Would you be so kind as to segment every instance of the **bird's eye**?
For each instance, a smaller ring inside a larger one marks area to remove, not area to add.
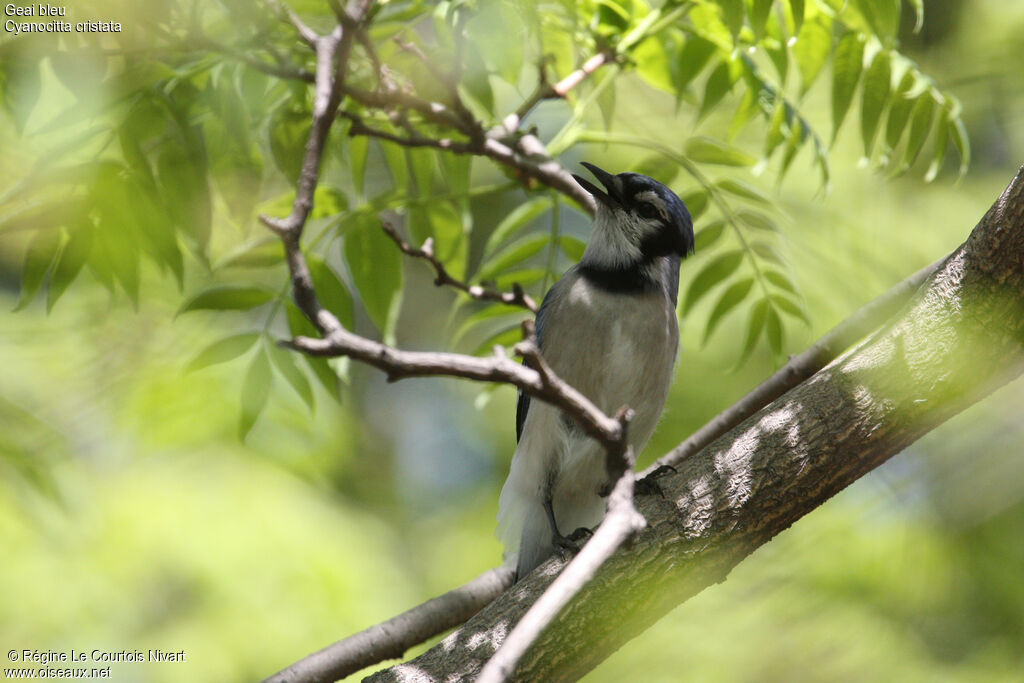
[[[653,219],[659,217],[659,211],[654,205],[648,202],[643,202],[638,205],[638,212],[640,216],[649,219]]]

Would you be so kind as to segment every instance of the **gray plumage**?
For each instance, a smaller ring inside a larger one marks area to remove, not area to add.
[[[667,187],[643,175],[625,173],[614,176],[585,163],[607,190],[607,194],[581,178],[576,180],[599,201],[593,233],[580,263],[570,269],[548,292],[537,314],[536,327],[541,353],[557,374],[608,414],[627,404],[636,412],[629,429],[629,441],[638,454],[651,435],[662,413],[673,373],[679,339],[675,308],[680,260],[693,249],[692,222],[683,202]],[[515,562],[518,579],[555,552],[556,534],[566,535],[581,527],[591,528],[602,520],[606,503],[601,494],[609,482],[602,447],[557,409],[520,393],[516,421],[518,445],[499,503],[498,534],[506,546],[506,559]],[[549,503],[557,529],[552,528],[546,507]]]

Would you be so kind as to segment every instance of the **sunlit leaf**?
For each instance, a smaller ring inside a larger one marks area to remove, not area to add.
[[[883,111],[889,99],[891,90],[891,61],[888,51],[882,50],[876,54],[865,73],[861,106],[861,130],[865,156],[870,158],[873,149],[879,122]]]
[[[719,182],[716,186],[720,189],[741,198],[767,205],[772,204],[771,198],[759,189],[743,180],[735,178],[728,178]]]
[[[710,74],[705,85],[705,90],[698,117],[702,119],[717,105],[732,88],[733,82],[730,68],[727,63],[722,62]]]
[[[832,23],[826,14],[816,14],[814,20],[807,23],[803,28],[792,47],[793,53],[801,78],[801,94],[806,93],[816,79],[827,60],[832,44]]]
[[[913,70],[908,70],[902,78],[893,96],[886,126],[886,144],[893,149],[897,146],[907,126],[907,122],[915,103],[908,95],[915,84],[916,80]]]
[[[797,293],[794,283],[784,274],[778,271],[771,269],[763,269],[763,274],[768,281],[780,289],[795,295]]]
[[[968,136],[963,122],[961,118],[957,117],[952,120],[951,133],[954,144],[960,157],[959,175],[963,176],[966,172],[970,163],[970,149]]]
[[[837,46],[833,59],[832,108],[833,130],[833,142],[836,137],[851,104],[863,67],[863,58],[865,43],[863,36],[855,32],[849,32],[842,36]]]
[[[270,364],[265,350],[261,349],[252,360],[243,383],[241,398],[241,412],[239,426],[239,439],[244,440],[251,430],[259,416],[265,407],[269,397],[273,379]]]
[[[717,4],[719,5],[722,15],[723,21],[733,37],[734,42],[743,24],[744,15],[743,0],[718,0]]]
[[[682,93],[690,83],[704,68],[715,51],[715,44],[699,36],[688,36],[673,66],[673,82],[675,89],[678,93]]]
[[[227,337],[212,343],[199,352],[193,360],[187,366],[186,371],[196,371],[214,365],[230,361],[244,354],[256,343],[260,335],[256,333],[244,333]]]
[[[788,298],[784,296],[777,295],[772,297],[772,300],[776,306],[784,312],[792,316],[801,320],[809,326],[810,321],[806,313],[798,305]]]
[[[315,409],[315,402],[312,387],[306,375],[300,368],[296,362],[296,352],[282,349],[274,345],[268,345],[269,355],[274,367],[284,378],[311,411]]]
[[[932,160],[927,170],[924,178],[925,182],[932,182],[937,176],[943,164],[947,147],[950,130],[950,124],[945,112],[941,112],[937,119],[933,136],[933,143],[934,147]]]
[[[690,213],[693,220],[697,220],[705,211],[709,204],[709,196],[707,191],[701,188],[694,188],[680,194],[680,196]]]
[[[748,166],[753,165],[755,159],[744,152],[716,139],[698,135],[687,140],[684,152],[687,157],[699,163],[733,166]]]
[[[263,268],[283,264],[284,260],[284,251],[280,239],[272,235],[267,236],[241,244],[228,253],[217,262],[215,268],[219,269],[231,267],[248,268]]]
[[[920,96],[914,105],[911,117],[909,133],[903,165],[908,166],[917,159],[932,127],[936,103],[930,91]]]
[[[765,25],[774,0],[751,0],[751,9],[749,19],[750,24],[753,29],[756,40],[761,40],[764,35]]]
[[[782,354],[783,340],[783,330],[781,320],[774,306],[769,306],[766,313],[765,326],[765,333],[771,349],[776,356]]]
[[[260,287],[240,285],[218,285],[202,291],[191,297],[181,306],[177,314],[199,310],[247,310],[265,304],[274,298],[275,294],[272,290]]]
[[[778,232],[779,228],[770,217],[763,213],[745,209],[741,209],[734,214],[737,220],[746,226],[758,230],[762,230],[772,232]]]

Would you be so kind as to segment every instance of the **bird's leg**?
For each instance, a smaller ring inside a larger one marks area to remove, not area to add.
[[[544,502],[544,509],[549,523],[552,536],[552,543],[556,551],[573,554],[579,551],[585,541],[589,539],[594,533],[589,529],[584,527],[578,528],[568,536],[562,535],[558,529],[553,510],[552,500],[548,497]]]
[[[677,473],[676,469],[669,465],[662,465],[654,470],[644,478],[636,481],[634,490],[636,495],[651,495],[656,494],[663,498],[665,497],[664,492],[656,480],[661,477],[669,473]]]

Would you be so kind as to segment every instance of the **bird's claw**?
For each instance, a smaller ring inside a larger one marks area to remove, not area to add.
[[[558,535],[553,540],[553,544],[556,550],[562,555],[567,557],[576,554],[582,547],[593,535],[593,531],[585,527],[580,527],[567,536]]]
[[[676,473],[677,469],[669,465],[662,465],[643,478],[636,481],[634,485],[634,491],[636,495],[657,495],[663,498],[665,497],[664,492],[656,480],[657,479],[670,473]]]

